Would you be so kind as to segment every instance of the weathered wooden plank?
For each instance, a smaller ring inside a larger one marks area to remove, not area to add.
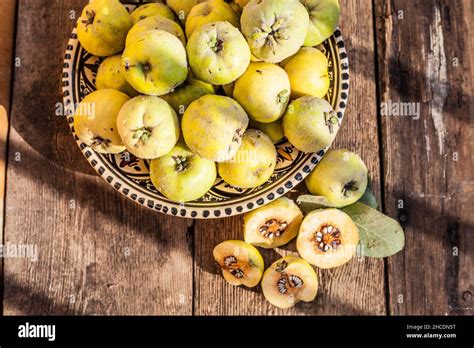
[[[192,314],[192,251],[189,247],[188,221],[170,218],[139,206],[124,198],[93,173],[71,136],[65,118],[55,116],[55,104],[61,102],[60,82],[63,54],[69,34],[86,0],[51,1],[43,0],[20,0],[19,6],[18,36],[16,54],[22,61],[15,74],[10,137],[5,230],[5,243],[10,245],[29,244],[37,246],[38,260],[34,262],[27,258],[9,258],[5,259],[4,310],[6,315],[32,314]]]
[[[385,206],[387,214],[399,218],[407,234],[405,251],[389,259],[388,267],[390,297],[389,312],[396,315],[472,314],[474,306],[472,296],[474,292],[472,277],[474,246],[474,218],[472,212],[474,189],[472,83],[473,65],[472,24],[472,1],[432,1],[386,0],[377,2],[376,13],[378,43],[380,94],[383,108],[392,102],[391,111],[396,111],[393,107],[410,102],[420,106],[419,118],[413,110],[408,116],[382,116],[384,157]]]
[[[279,310],[266,302],[260,289],[235,288],[225,283],[212,259],[212,250],[219,242],[230,239],[242,239],[242,219],[238,217],[212,221],[197,221],[195,228],[195,315],[270,315],[274,314],[285,315],[314,315],[385,314],[384,273],[384,265],[382,260],[369,259],[352,261],[348,264],[335,270],[319,271],[320,289],[316,302],[307,304],[300,303],[291,310]],[[373,29],[372,6],[370,1],[341,0],[342,14],[341,28],[347,43],[351,68],[351,84],[350,99],[345,121],[334,145],[335,148],[344,147],[361,154],[368,165],[377,192],[380,192],[378,132],[377,128]],[[267,265],[279,257],[275,251],[262,251]],[[294,244],[284,248],[295,251]],[[305,187],[297,187],[301,192]]]
[[[2,15],[2,20],[0,23],[0,107],[2,107],[3,113],[6,115],[9,109],[11,89],[12,60],[13,56],[13,46],[15,26],[15,20],[16,0],[5,0],[0,3],[0,12]],[[4,130],[4,125],[8,123],[2,119],[1,125]]]
[[[11,89],[12,64],[13,56],[13,46],[15,26],[16,0],[5,0],[0,3],[0,12],[2,20],[0,22],[0,240],[3,241],[3,235],[4,221],[6,166],[9,120]],[[0,257],[0,280],[3,280],[3,259]],[[4,295],[1,289],[0,296]]]

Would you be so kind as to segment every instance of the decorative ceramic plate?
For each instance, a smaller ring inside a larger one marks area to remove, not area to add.
[[[235,188],[218,179],[211,190],[202,198],[194,202],[178,203],[167,199],[156,190],[149,177],[149,163],[130,154],[107,155],[96,153],[75,136],[73,111],[84,97],[95,90],[95,78],[99,65],[103,59],[90,54],[81,47],[74,28],[66,50],[62,79],[64,106],[69,112],[67,118],[70,127],[79,147],[88,161],[97,172],[110,185],[125,196],[142,205],[163,213],[190,218],[216,218],[241,214],[254,209],[280,197],[300,183],[312,171],[324,154],[326,150],[311,154],[300,152],[285,140],[277,144],[277,167],[272,177],[264,184],[257,188],[244,190]],[[339,29],[319,47],[328,58],[329,66],[330,87],[326,98],[336,111],[341,123],[348,99],[349,81],[349,72],[348,59],[341,33]],[[132,10],[137,4],[126,6]]]

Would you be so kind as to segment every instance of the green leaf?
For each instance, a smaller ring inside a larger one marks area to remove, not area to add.
[[[402,250],[404,246],[405,240],[404,232],[400,225],[397,221],[362,203],[356,203],[341,209],[351,217],[359,229],[360,237],[360,243],[359,254],[367,257],[384,258],[395,254]]]
[[[378,208],[378,204],[374,194],[373,191],[373,186],[371,181],[369,177],[367,187],[364,194],[359,200],[358,202],[362,203],[376,209]]]
[[[305,195],[301,195],[297,198],[296,202],[299,206],[302,211],[306,213],[308,213],[314,210],[326,208],[331,208],[335,207],[323,196]]]

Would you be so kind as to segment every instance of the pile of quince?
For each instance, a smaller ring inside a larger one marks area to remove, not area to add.
[[[312,266],[322,269],[329,269],[342,266],[350,261],[355,256],[360,240],[360,234],[358,226],[347,213],[339,209],[353,204],[362,198],[366,190],[368,182],[368,170],[361,158],[355,153],[342,149],[329,151],[316,168],[306,179],[306,186],[311,193],[324,200],[324,208],[311,211],[305,217],[299,206],[289,198],[283,197],[244,215],[243,241],[231,240],[222,242],[214,248],[213,255],[216,262],[219,266],[226,281],[235,286],[243,285],[247,287],[254,287],[260,284],[265,298],[272,304],[281,308],[289,308],[301,301],[310,302],[316,298],[319,284],[317,274]],[[288,255],[274,262],[265,270],[264,260],[257,247],[265,249],[274,249],[286,245],[295,238],[297,255]]]
[[[150,160],[151,180],[158,190],[169,199],[180,202],[198,200],[213,186],[218,175],[231,186],[244,189],[257,187],[268,181],[273,174],[277,161],[275,143],[285,137],[301,152],[317,152],[330,144],[337,133],[339,122],[330,104],[323,99],[329,88],[328,61],[325,55],[315,47],[332,35],[337,26],[339,18],[339,0],[208,0],[173,0],[150,2],[138,7],[130,13],[119,0],[92,0],[84,9],[77,26],[78,38],[83,48],[93,55],[105,57],[99,68],[96,79],[97,90],[82,100],[83,107],[77,109],[74,119],[75,131],[79,139],[99,153],[119,153],[127,151],[139,158]]]

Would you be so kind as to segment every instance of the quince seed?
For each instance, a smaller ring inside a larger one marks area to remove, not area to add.
[[[286,285],[286,279],[285,277],[281,277],[277,283],[277,287],[279,292],[283,294],[284,294],[288,291]]]
[[[242,270],[238,269],[234,269],[230,271],[231,274],[237,278],[242,279],[240,278],[244,278],[244,274]]]
[[[302,279],[300,277],[293,275],[291,275],[288,277],[290,281],[290,285],[294,286],[293,287],[297,288],[301,287],[304,283]]]
[[[234,255],[233,257],[231,254],[231,256],[227,256],[224,260],[224,264],[227,266],[229,266],[233,264],[237,263],[237,260]]]

